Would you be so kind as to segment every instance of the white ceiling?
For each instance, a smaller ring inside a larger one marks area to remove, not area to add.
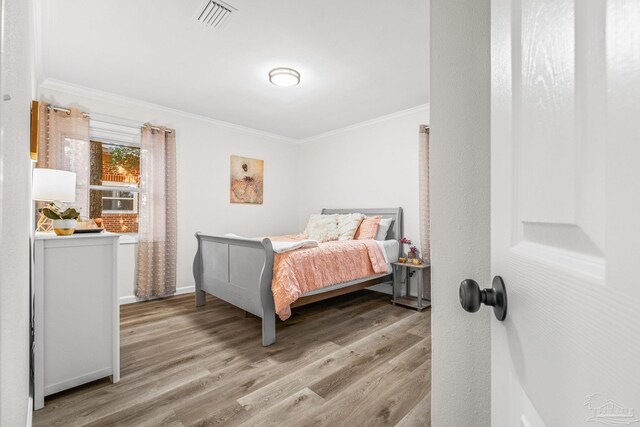
[[[392,2],[379,0],[312,1],[308,0],[272,0],[266,1],[226,0],[238,9],[222,30],[206,27],[195,21],[194,15],[203,0],[55,0],[44,4],[41,14],[42,66],[41,79],[51,78],[145,101],[292,138],[301,139],[427,103],[428,99],[428,0],[405,0]],[[280,66],[296,68],[302,75],[302,84],[293,88],[277,88],[267,81],[268,70]]]

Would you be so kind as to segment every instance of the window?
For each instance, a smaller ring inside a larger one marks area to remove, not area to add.
[[[140,160],[140,147],[114,142],[91,141],[90,172],[90,217],[94,219],[108,231],[120,233],[138,233],[138,203]]]
[[[108,187],[116,187],[109,190],[103,190],[102,197],[102,214],[121,214],[125,213],[130,214],[137,214],[137,206],[138,194],[136,191],[132,191],[128,185],[117,182],[111,182],[103,181],[103,188]],[[123,189],[115,189],[119,187]]]

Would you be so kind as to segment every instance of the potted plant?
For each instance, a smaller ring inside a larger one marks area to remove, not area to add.
[[[417,247],[412,245],[412,241],[409,239],[405,237],[403,237],[400,241],[401,244],[410,246],[409,247],[408,258],[413,259],[413,258],[417,258],[418,252]]]
[[[410,246],[410,250],[408,256],[408,258],[417,259],[418,257],[418,250],[416,246]]]
[[[58,206],[54,203],[49,203],[46,207],[41,210],[44,216],[52,220],[55,234],[60,236],[67,235],[71,235],[74,233],[77,226],[77,218],[79,217],[79,213],[73,208],[65,208],[65,205]]]

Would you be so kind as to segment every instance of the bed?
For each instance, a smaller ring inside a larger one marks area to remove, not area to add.
[[[193,266],[196,294],[196,306],[203,306],[206,301],[206,293],[223,300],[259,317],[262,319],[262,346],[268,346],[276,342],[276,314],[272,289],[274,258],[273,244],[270,238],[255,239],[227,236],[214,236],[196,232],[197,252],[195,256]],[[296,307],[366,288],[392,279],[389,270],[385,272],[329,286],[302,294],[290,307]],[[379,215],[394,220],[387,234],[387,240],[398,240],[402,237],[403,229],[402,208],[359,209],[323,209],[321,214],[338,214],[361,213],[367,216]],[[400,254],[402,245],[396,245],[397,250],[396,259]]]

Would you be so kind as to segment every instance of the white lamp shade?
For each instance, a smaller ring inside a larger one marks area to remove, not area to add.
[[[52,169],[36,168],[33,172],[32,199],[42,201],[50,201],[71,202],[75,201],[76,181],[76,174],[73,172]]]

